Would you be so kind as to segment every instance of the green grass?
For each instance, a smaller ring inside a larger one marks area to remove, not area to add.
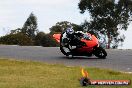
[[[97,86],[81,87],[79,83],[78,79],[81,78],[80,67],[69,67],[62,65],[52,65],[39,62],[27,61],[20,61],[4,59],[1,58],[0,61],[0,88],[132,88],[132,85],[128,86]],[[109,70],[105,70],[97,68],[85,68],[89,73],[90,78],[93,79],[131,79],[132,81],[132,74],[127,74],[119,72],[117,72]]]

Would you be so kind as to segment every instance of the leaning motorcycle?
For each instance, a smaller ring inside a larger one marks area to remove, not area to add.
[[[106,53],[105,49],[102,48],[99,44],[99,42],[95,35],[88,33],[84,33],[86,34],[82,34],[84,35],[80,37],[80,41],[81,41],[80,45],[77,46],[80,46],[75,48],[74,46],[73,46],[69,44],[70,48],[71,49],[69,49],[73,57],[74,56],[86,56],[90,57],[94,55],[99,58],[101,58],[105,59],[107,55],[107,51]],[[63,36],[65,36],[65,31],[59,34],[54,34],[53,37],[59,44],[60,42],[60,49],[63,54],[67,56],[69,55],[67,54],[66,51],[64,47],[64,42],[65,44]],[[77,42],[76,44],[78,44]]]

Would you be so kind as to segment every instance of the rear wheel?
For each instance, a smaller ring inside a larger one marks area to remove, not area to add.
[[[105,51],[106,50],[101,47],[97,47],[96,49],[95,47],[94,54],[95,56],[101,58],[105,59],[107,55],[107,52]]]

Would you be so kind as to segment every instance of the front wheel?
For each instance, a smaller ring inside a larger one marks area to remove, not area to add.
[[[68,47],[70,47],[70,45],[69,44],[67,44],[67,46],[64,43],[68,43],[68,40],[65,37],[64,39],[62,38],[65,32],[65,31],[62,32],[61,36],[60,36],[60,49],[63,54],[70,57],[69,58],[72,58],[71,50]],[[66,47],[67,47],[67,48]]]
[[[105,59],[107,55],[107,52],[105,51],[106,50],[101,47],[96,47],[94,51],[94,54],[96,57],[103,58]]]

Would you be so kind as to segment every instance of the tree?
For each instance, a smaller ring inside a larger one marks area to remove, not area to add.
[[[83,30],[81,26],[67,21],[63,21],[61,22],[57,22],[55,25],[50,28],[50,34],[56,33],[57,31],[57,33],[60,32],[61,32],[67,28],[69,24],[70,25],[74,27],[72,28],[76,31],[82,31]]]
[[[43,37],[41,41],[42,46],[45,47],[54,47],[59,46],[58,42],[55,42],[57,41],[53,39],[52,35],[48,34],[47,34],[44,36]]]
[[[119,30],[127,30],[128,24],[129,26],[130,21],[132,21],[132,1],[130,0],[118,0],[118,2],[117,2],[114,0],[80,0],[79,5],[78,3],[79,8],[81,11],[81,13],[85,13],[83,12],[88,11],[91,16],[91,18],[90,22],[86,22],[86,20],[83,26],[85,27],[83,28],[87,28],[88,32],[90,30],[98,32],[104,34],[108,39],[108,47],[109,49],[112,44],[114,48],[117,48],[119,43],[124,41],[125,37],[123,36],[125,35],[121,36]]]
[[[21,32],[24,34],[25,34],[31,38],[34,39],[37,32],[38,32],[37,25],[37,18],[36,17],[32,12],[29,17],[27,19],[22,28]]]
[[[42,43],[42,41],[46,34],[44,32],[40,32],[36,34],[38,35],[35,36],[35,45],[40,46],[44,45]]]
[[[56,40],[54,40],[51,34],[45,34],[44,32],[40,32],[36,35],[35,40],[35,45],[39,46],[48,47],[54,47],[59,46],[59,43],[56,42]]]
[[[13,30],[12,29],[10,34],[14,34],[21,33],[22,29],[20,28],[16,28],[18,29]]]
[[[20,45],[24,46],[27,45],[25,46],[29,45],[33,45],[33,42],[31,38],[26,35],[25,35],[22,33],[17,33],[15,34],[11,34],[0,37],[0,44],[4,44],[13,45]]]

